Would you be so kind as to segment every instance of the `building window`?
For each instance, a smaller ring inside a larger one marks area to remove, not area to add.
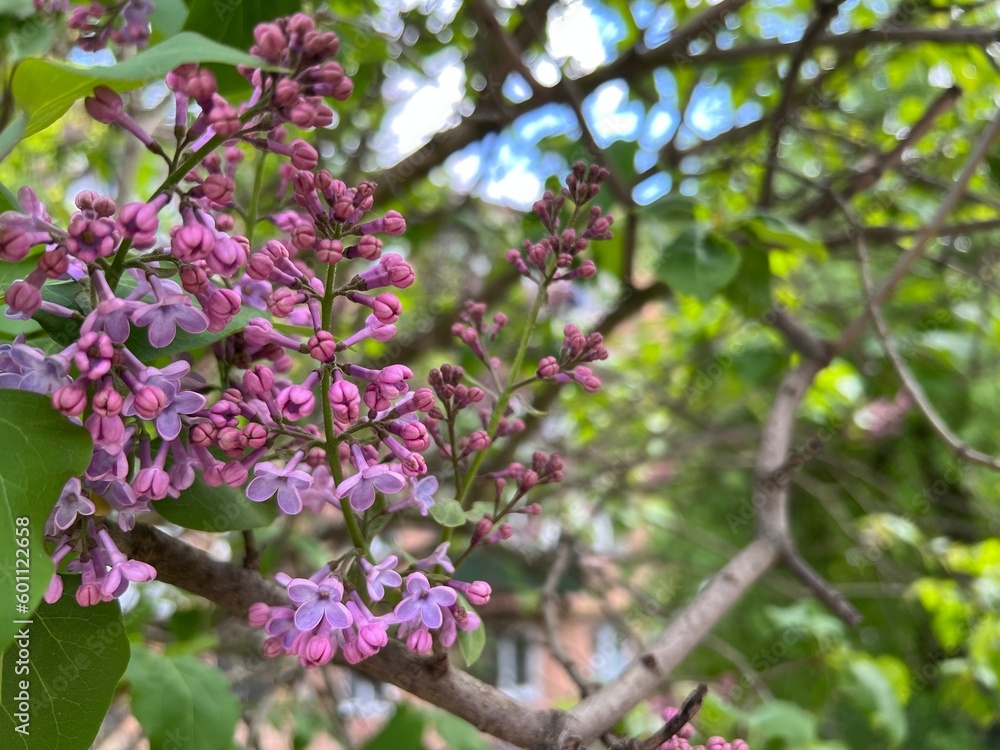
[[[626,643],[624,636],[608,623],[601,623],[594,632],[594,649],[590,660],[593,673],[596,679],[603,683],[608,681],[618,676],[632,659],[631,650]]]

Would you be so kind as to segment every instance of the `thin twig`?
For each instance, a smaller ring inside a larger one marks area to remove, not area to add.
[[[973,448],[959,438],[933,404],[920,383],[895,346],[887,323],[881,311],[881,305],[875,294],[868,251],[864,232],[849,209],[845,205],[844,212],[852,223],[859,260],[867,311],[873,321],[876,333],[885,352],[907,393],[933,429],[959,458],[1000,471],[1000,458],[982,452]]]
[[[984,131],[950,190],[945,196],[931,220],[917,238],[913,246],[898,262],[882,285],[872,294],[870,306],[878,307],[884,304],[892,294],[899,283],[909,272],[914,264],[924,255],[931,241],[939,235],[940,229],[961,199],[967,186],[979,165],[987,156],[994,141],[1000,133],[1000,113],[998,113]],[[847,327],[833,345],[834,352],[839,353],[855,342],[867,325],[870,313],[867,309]]]

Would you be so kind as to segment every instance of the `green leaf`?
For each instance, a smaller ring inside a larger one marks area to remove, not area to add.
[[[492,517],[494,510],[494,502],[490,501],[479,500],[474,502],[471,508],[464,513],[467,521],[475,524],[485,516]]]
[[[700,226],[686,227],[660,254],[656,263],[656,275],[663,281],[671,286],[674,291],[691,295],[706,301],[733,279],[740,265],[740,254],[738,249],[726,239]]]
[[[363,745],[362,750],[424,750],[423,735],[427,720],[426,715],[414,707],[406,703],[400,703],[396,705],[394,715],[380,732]]]
[[[11,210],[20,210],[19,204],[16,195],[4,184],[0,182],[0,213]],[[29,271],[34,269],[34,262],[38,258],[33,258],[31,269]]]
[[[449,713],[442,711],[432,714],[432,722],[435,729],[444,741],[446,746],[450,750],[490,750],[491,746],[474,726],[462,719]]]
[[[486,642],[486,633],[484,627],[481,625],[474,630],[470,631],[459,630],[458,635],[458,639],[461,653],[467,666],[471,666],[478,660],[481,655]],[[467,606],[466,609],[472,609]]]
[[[46,283],[41,290],[43,300],[56,303],[68,308],[82,312],[89,307],[89,303],[86,292],[80,284],[74,281],[65,281],[61,282]],[[82,320],[57,316],[40,310],[32,317],[55,342],[63,346],[68,346],[78,340]]]
[[[440,503],[436,503],[430,507],[430,514],[440,525],[448,527],[459,527],[465,524],[466,520],[465,514],[460,503],[453,500]]]
[[[132,712],[148,735],[151,750],[172,750],[179,747],[188,750],[214,750],[231,747],[236,724],[240,716],[240,704],[231,691],[228,679],[218,668],[204,663],[190,655],[165,656],[135,644],[125,679],[130,683]]]
[[[0,161],[6,158],[24,136],[26,127],[28,122],[28,115],[22,112],[16,115],[7,125],[0,134]],[[17,204],[16,199],[13,203],[12,208],[16,208]]]
[[[125,344],[133,354],[143,362],[148,363],[160,357],[170,357],[204,347],[243,330],[251,318],[262,316],[262,311],[256,308],[244,307],[223,330],[216,332],[207,331],[197,334],[188,333],[178,328],[174,339],[167,347],[155,348],[149,342],[147,328],[140,328],[133,325],[129,338]]]
[[[257,24],[292,14],[302,9],[300,0],[189,0],[190,11],[184,24],[185,31],[192,31],[235,49],[246,50],[254,43],[253,33]],[[241,87],[248,89],[248,83],[232,68],[209,65],[210,69],[216,74],[221,92],[226,93]]]
[[[759,212],[743,225],[760,240],[770,246],[790,250],[803,252],[820,260],[826,260],[827,252],[823,243],[802,227],[779,216],[764,212]]]
[[[276,517],[276,508],[272,502],[259,503],[249,500],[241,490],[224,485],[219,487],[210,487],[199,478],[177,498],[165,498],[154,503],[153,508],[165,519],[184,528],[215,532],[258,528],[270,525]]]
[[[184,27],[188,14],[188,9],[183,0],[157,0],[154,10],[150,18],[151,30],[151,41],[154,45],[159,43],[164,39],[168,39],[180,33]]]
[[[903,707],[891,682],[875,662],[863,657],[850,662],[848,669],[850,683],[846,690],[858,706],[868,714],[869,721],[874,728],[884,730],[893,746],[899,745],[906,736],[907,723]]]
[[[118,91],[131,90],[148,81],[160,78],[181,64],[196,62],[215,62],[233,66],[242,65],[261,66],[261,61],[244,52],[225,46],[193,32],[186,31],[148,49],[134,57],[112,66],[82,67],[66,63],[34,58],[25,60],[19,65],[13,77],[12,88],[16,102],[28,116],[25,137],[39,132],[59,119],[73,103],[91,94],[96,87],[103,85]]]
[[[29,637],[15,641],[0,659],[2,682],[0,689],[0,736],[8,738],[3,746],[7,750],[86,750],[90,748],[114,695],[117,684],[129,661],[129,645],[118,601],[107,602],[84,608],[77,604],[74,595],[80,578],[64,575],[64,594],[56,604],[43,604],[31,617],[31,624],[23,626]],[[26,734],[16,727],[24,725],[19,703],[22,688],[28,697],[29,721]]]
[[[0,571],[0,601],[6,602],[12,613],[15,605],[27,616],[41,600],[51,579],[53,567],[44,545],[44,525],[67,480],[86,471],[92,454],[92,440],[84,428],[72,423],[51,407],[50,397],[24,391],[0,389],[0,508]],[[0,648],[7,648],[17,629],[11,617],[0,618]]]
[[[781,700],[773,700],[758,707],[748,716],[749,734],[747,741],[751,747],[783,747],[792,748],[808,746],[816,737],[816,723],[813,716],[796,704]],[[784,745],[773,745],[770,741],[776,739],[784,740]]]
[[[767,248],[755,241],[741,248],[740,271],[724,289],[723,294],[731,302],[747,317],[759,317],[772,307],[771,284],[771,275]]]

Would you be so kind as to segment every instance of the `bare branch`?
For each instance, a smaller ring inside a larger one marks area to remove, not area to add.
[[[849,626],[853,627],[858,625],[862,620],[862,615],[846,599],[843,595],[821,577],[805,560],[797,550],[790,546],[784,549],[782,553],[781,562],[834,613],[839,617]]]
[[[819,36],[844,0],[817,0],[817,14],[806,29],[796,48],[783,83],[781,97],[773,118],[770,136],[766,156],[760,200],[760,206],[766,208],[771,206],[774,198],[773,187],[773,178],[778,159],[778,155],[781,133],[787,122],[793,103],[792,95],[803,63]]]
[[[986,157],[993,143],[1000,132],[1000,113],[998,113],[985,129],[970,155],[951,189],[944,197],[933,217],[917,238],[913,246],[897,263],[885,281],[871,297],[871,306],[878,307],[884,304],[894,291],[899,282],[907,275],[914,264],[925,252],[931,241],[939,235],[940,229],[961,199],[969,182],[979,165]],[[867,324],[870,312],[866,310],[845,329],[833,346],[834,352],[840,352],[848,347],[860,336]]]
[[[875,297],[874,284],[864,232],[845,206],[845,212],[854,223],[855,239],[867,308],[882,346],[906,392],[934,430],[959,458],[986,466],[995,470],[1000,470],[1000,458],[986,454],[971,447],[958,437],[935,407],[893,342],[887,322]]]

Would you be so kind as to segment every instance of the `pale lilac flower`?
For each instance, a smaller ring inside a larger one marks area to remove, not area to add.
[[[425,558],[414,563],[415,567],[420,570],[428,569],[439,566],[448,573],[453,573],[455,568],[447,554],[450,542],[444,542],[437,546],[432,554]]]
[[[374,504],[376,491],[388,494],[398,492],[406,483],[405,477],[394,471],[386,464],[377,464],[367,468],[342,482],[339,486],[336,493],[339,498],[348,497],[352,507],[359,512],[366,510]]]
[[[406,588],[409,595],[400,602],[395,609],[395,614],[400,621],[409,621],[419,617],[427,628],[439,628],[443,623],[442,607],[448,608],[457,602],[457,594],[453,589],[443,586],[432,587],[423,573],[411,573],[406,580]]]
[[[66,483],[60,495],[46,524],[45,533],[50,536],[56,536],[60,531],[64,531],[72,526],[79,515],[90,516],[94,514],[95,507],[92,501],[86,496],[82,494],[82,487],[81,480],[77,477],[72,477]]]
[[[255,477],[248,486],[246,491],[248,498],[256,502],[262,502],[272,497],[277,493],[279,506],[284,513],[296,514],[302,511],[303,501],[300,492],[309,488],[312,484],[312,477],[307,473],[296,468],[304,453],[299,452],[282,468],[270,462],[261,462],[254,467]]]
[[[182,391],[172,398],[156,418],[155,422],[158,433],[166,440],[173,440],[179,436],[182,427],[181,415],[189,415],[200,411],[206,405],[206,399],[203,395],[190,391]]]
[[[106,529],[102,529],[97,533],[107,555],[110,566],[101,586],[101,592],[106,596],[119,597],[127,588],[129,582],[146,582],[156,578],[156,570],[150,565],[138,560],[131,560],[118,550]]]
[[[398,588],[402,583],[402,576],[394,570],[399,558],[395,555],[390,555],[380,563],[374,565],[364,558],[360,558],[360,563],[365,573],[365,578],[369,595],[373,601],[379,601],[383,599],[385,594],[385,587]]]
[[[68,376],[69,363],[67,358],[59,355],[47,356],[39,349],[26,344],[14,343],[10,350],[10,358],[21,368],[21,377],[16,387],[20,389],[45,394],[51,394],[60,387],[69,383],[71,379]]]
[[[288,596],[298,605],[294,618],[295,626],[301,631],[307,631],[317,626],[324,618],[330,626],[341,629],[349,627],[352,622],[351,614],[345,605],[341,603],[344,592],[342,583],[335,576],[329,576],[318,583],[308,579],[294,578],[288,585]]]
[[[148,338],[151,345],[158,348],[166,347],[175,339],[177,326],[189,333],[195,334],[204,332],[209,326],[208,317],[191,303],[191,299],[185,294],[167,294],[154,303],[142,305],[132,316],[132,320],[137,326],[144,327],[148,326]]]

